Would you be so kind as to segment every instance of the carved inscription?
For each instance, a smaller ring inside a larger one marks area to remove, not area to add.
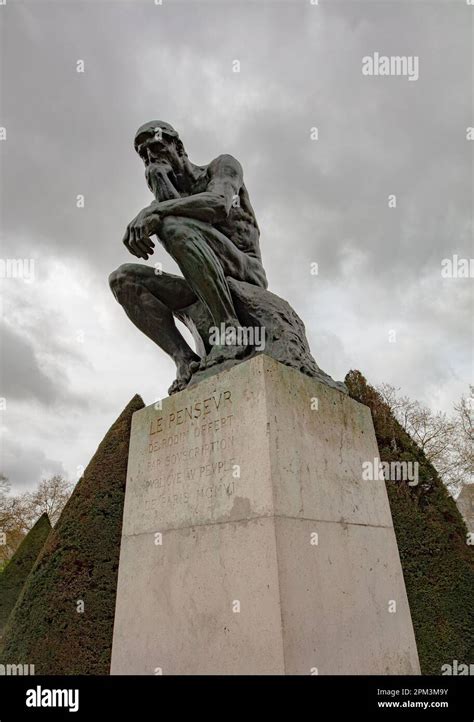
[[[182,506],[191,514],[204,506],[211,507],[221,498],[231,496],[235,493],[238,480],[235,473],[237,462],[235,458],[232,398],[231,392],[227,390],[215,394],[152,419],[150,423],[147,456],[143,473],[143,487],[153,490],[152,499],[157,508]]]

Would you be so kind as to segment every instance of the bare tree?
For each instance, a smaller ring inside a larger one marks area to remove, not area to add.
[[[0,474],[0,568],[13,554],[28,530],[28,524],[25,513],[25,507],[23,502],[19,497],[9,496],[10,484],[7,478],[4,474]]]
[[[71,483],[59,475],[55,475],[48,479],[42,480],[34,491],[30,492],[26,492],[23,496],[26,509],[29,518],[33,523],[45,512],[48,514],[50,521],[53,526],[58,520],[63,508],[71,493],[73,486]]]
[[[453,495],[457,495],[463,484],[471,483],[474,479],[473,425],[472,421],[473,407],[472,399],[474,387],[470,387],[471,397],[463,397],[454,407],[453,414],[449,416],[443,412],[434,412],[424,405],[406,396],[401,396],[396,388],[388,384],[383,384],[377,389],[400,424],[423,451],[428,459],[434,466]]]
[[[52,526],[56,523],[72,491],[73,484],[59,475],[41,481],[35,490],[26,492],[16,495],[9,495],[10,485],[7,478],[0,473],[0,566],[13,555],[24,537],[44,512],[48,513]]]
[[[470,385],[470,395],[467,397],[463,396],[460,400],[454,407],[455,416],[456,432],[453,444],[453,460],[457,466],[459,474],[463,479],[465,484],[474,479],[474,426],[473,422],[474,410],[474,386]]]

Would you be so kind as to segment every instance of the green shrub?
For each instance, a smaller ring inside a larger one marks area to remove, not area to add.
[[[25,537],[11,559],[7,562],[0,575],[0,634],[2,633],[11,612],[22,590],[28,576],[51,530],[51,526],[48,515],[44,512]]]
[[[109,674],[124,499],[130,431],[132,414],[144,406],[141,398],[135,395],[105,436],[67,503],[26,582],[23,592],[10,617],[5,631],[0,663],[35,664],[35,674]]]
[[[453,498],[448,493],[439,475],[420,449],[397,421],[378,392],[370,386],[359,371],[351,371],[345,379],[350,395],[371,408],[381,461],[417,461],[419,465],[419,484],[414,486],[394,481],[386,481],[386,485],[397,539],[421,666],[423,674],[440,675],[442,665],[457,660],[465,664],[474,663],[474,609],[472,603],[474,584],[474,557],[472,547],[467,544],[467,529]]]

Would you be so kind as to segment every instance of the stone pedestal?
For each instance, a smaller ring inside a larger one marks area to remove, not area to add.
[[[261,355],[162,401],[162,410],[151,406],[135,413],[133,418],[121,548],[111,674],[418,674],[419,665],[400,561],[384,481],[364,481],[362,464],[379,456],[369,409],[338,391]]]

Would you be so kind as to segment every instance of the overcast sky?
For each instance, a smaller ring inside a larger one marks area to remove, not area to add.
[[[7,408],[1,411],[3,469],[17,492],[33,486],[44,476],[60,471],[75,481],[113,420],[137,391],[148,404],[163,396],[174,377],[174,364],[130,323],[108,289],[107,275],[121,263],[134,260],[121,243],[126,224],[151,200],[141,162],[131,146],[136,127],[151,119],[167,120],[179,131],[191,161],[202,165],[223,152],[239,158],[261,230],[261,248],[271,290],[288,300],[303,319],[317,364],[337,379],[358,367],[374,385],[386,381],[434,408],[448,410],[472,381],[472,279],[441,277],[441,259],[472,256],[472,144],[466,138],[466,127],[473,125],[470,27],[474,11],[464,0],[416,2],[309,0],[281,2],[196,1],[99,1],[8,2],[0,8],[2,27],[0,124],[8,131],[0,146],[2,173],[1,258],[34,259],[35,280],[2,279],[1,390]],[[419,78],[362,75],[362,57],[374,54],[419,57]],[[162,261],[164,270],[179,272],[160,247],[151,262]],[[78,194],[85,196],[85,208],[75,206]],[[390,194],[396,194],[397,208],[387,206]],[[77,61],[84,60],[85,73],[76,73]],[[311,263],[318,263],[319,275],[311,275]],[[316,126],[320,139],[310,139]]]

